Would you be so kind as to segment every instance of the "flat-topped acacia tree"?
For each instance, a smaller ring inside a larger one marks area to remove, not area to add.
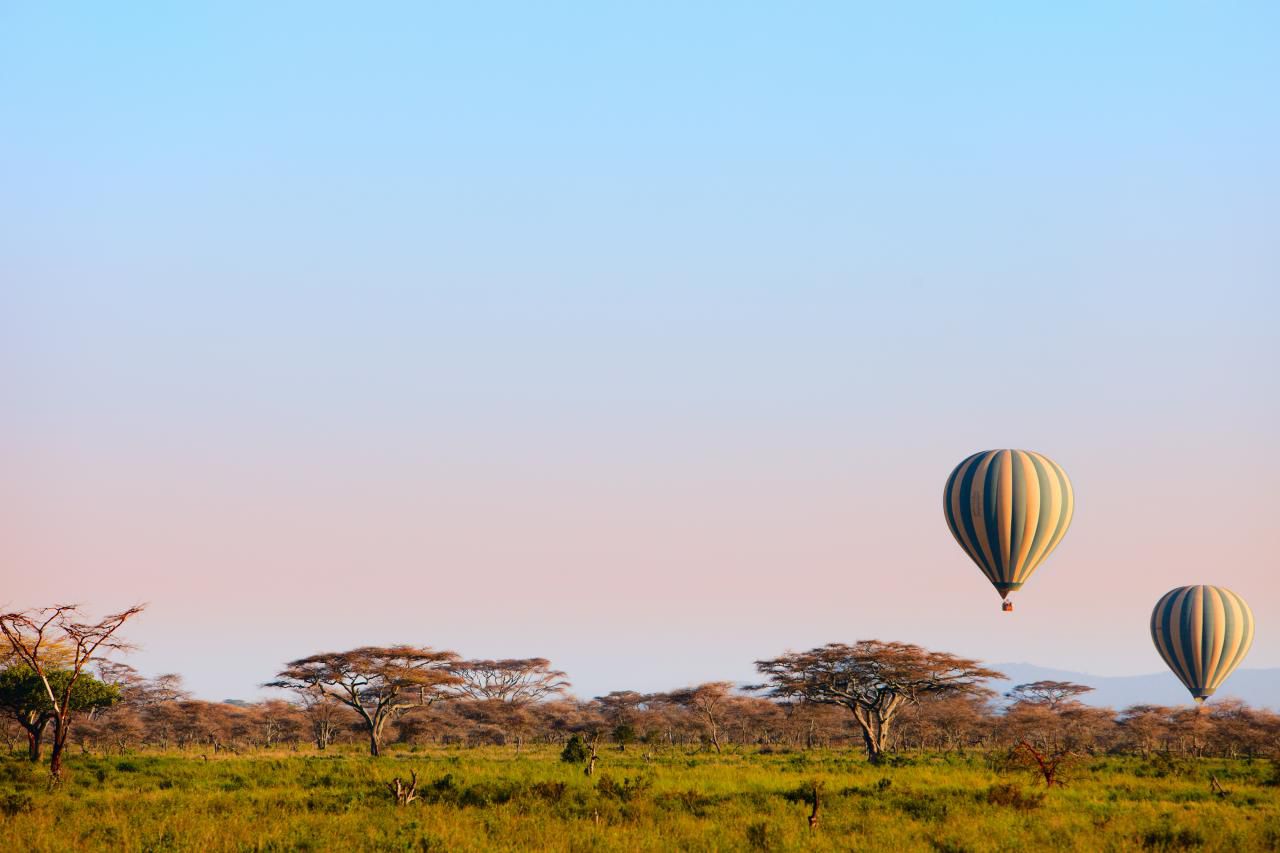
[[[528,720],[527,709],[532,705],[555,696],[563,696],[570,686],[566,673],[553,669],[548,658],[536,658],[492,660],[482,659],[455,662],[449,669],[458,679],[447,691],[455,697],[472,700],[469,712],[515,735],[517,753],[521,749]]]
[[[1080,704],[1078,697],[1093,691],[1093,687],[1065,681],[1041,680],[1035,682],[1019,684],[1006,693],[1005,697],[1012,700],[1012,704],[1040,706],[1054,712]]]
[[[904,705],[926,696],[994,693],[981,685],[986,679],[1003,678],[1003,673],[983,667],[980,662],[903,643],[866,640],[852,645],[833,643],[804,652],[789,652],[777,658],[757,661],[756,669],[770,680],[754,689],[767,689],[772,697],[843,706],[851,711],[862,732],[868,758],[872,763],[881,763],[893,718]]]
[[[458,659],[457,653],[405,645],[386,647],[363,647],[340,653],[324,653],[292,661],[267,686],[293,690],[316,698],[329,697],[349,707],[356,712],[367,731],[371,755],[379,757],[383,732],[387,722],[409,707],[428,705],[442,696],[445,688],[459,682],[449,667]]]

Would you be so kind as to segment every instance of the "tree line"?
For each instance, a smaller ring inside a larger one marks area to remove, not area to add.
[[[96,623],[83,620],[74,607],[58,607],[0,615],[0,630],[9,644],[0,663],[0,737],[11,751],[24,747],[32,761],[41,760],[48,731],[52,774],[56,780],[68,745],[87,753],[176,748],[205,755],[258,749],[325,750],[341,744],[360,744],[376,757],[390,745],[506,745],[518,752],[528,743],[588,745],[591,757],[603,749],[640,749],[646,754],[686,750],[858,748],[875,764],[912,751],[962,752],[1022,747],[1039,755],[1126,753],[1187,756],[1280,757],[1280,715],[1227,699],[1200,708],[1139,705],[1119,710],[1089,706],[1080,699],[1092,688],[1059,680],[1020,684],[1001,697],[985,684],[1003,675],[980,662],[910,644],[872,640],[830,645],[756,662],[758,685],[716,681],[661,692],[617,691],[590,699],[572,697],[569,678],[544,658],[465,659],[453,652],[418,646],[367,646],[343,652],[315,654],[286,663],[266,686],[282,690],[282,698],[253,703],[192,700],[176,674],[148,678],[105,654],[126,649],[116,631],[142,608],[133,608]]]

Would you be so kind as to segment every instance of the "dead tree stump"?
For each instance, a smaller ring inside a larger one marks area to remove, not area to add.
[[[396,777],[391,783],[387,783],[387,787],[393,796],[397,806],[405,806],[409,803],[417,799],[417,782],[416,771],[411,770],[411,777],[409,785],[405,785],[400,777]]]

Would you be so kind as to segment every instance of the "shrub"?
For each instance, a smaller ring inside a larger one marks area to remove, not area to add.
[[[746,835],[748,846],[754,850],[766,851],[771,850],[773,846],[768,824],[763,822],[759,822],[749,825],[746,829]]]
[[[991,786],[987,791],[985,797],[986,802],[990,804],[1004,806],[1026,811],[1032,810],[1041,806],[1045,798],[1045,792],[1031,795],[1025,794],[1019,786],[1005,783]]]
[[[643,777],[625,778],[620,784],[607,774],[602,774],[599,779],[596,786],[598,792],[604,797],[628,802],[639,797],[652,787],[652,780]]]
[[[531,785],[530,790],[535,796],[552,803],[560,802],[563,798],[568,788],[567,784],[562,781],[540,781]]]
[[[630,723],[623,722],[614,727],[612,731],[612,736],[614,740],[620,747],[624,748],[635,741],[637,737],[637,733],[634,727]]]
[[[1197,830],[1185,827],[1177,828],[1167,825],[1163,825],[1143,833],[1141,842],[1144,849],[1167,851],[1193,849],[1203,847],[1206,842],[1204,835]]]
[[[903,813],[916,820],[927,821],[940,821],[945,820],[949,812],[949,806],[937,798],[929,796],[918,795],[913,797],[900,800],[896,805]]]
[[[663,794],[656,798],[655,802],[659,806],[665,808],[671,808],[677,805],[689,813],[697,817],[706,817],[706,808],[716,802],[713,798],[692,789],[682,791]]]
[[[580,763],[585,763],[589,757],[589,751],[585,742],[581,736],[575,734],[567,741],[565,746],[561,753],[560,758],[562,762],[575,764]]]
[[[26,793],[16,792],[5,795],[0,801],[0,811],[9,817],[32,811],[34,807],[34,801],[31,795]]]

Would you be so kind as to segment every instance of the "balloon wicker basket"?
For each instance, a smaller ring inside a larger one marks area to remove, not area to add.
[[[1012,602],[1007,600],[1002,602],[1001,608],[1003,612],[1012,612],[1014,608]]]

